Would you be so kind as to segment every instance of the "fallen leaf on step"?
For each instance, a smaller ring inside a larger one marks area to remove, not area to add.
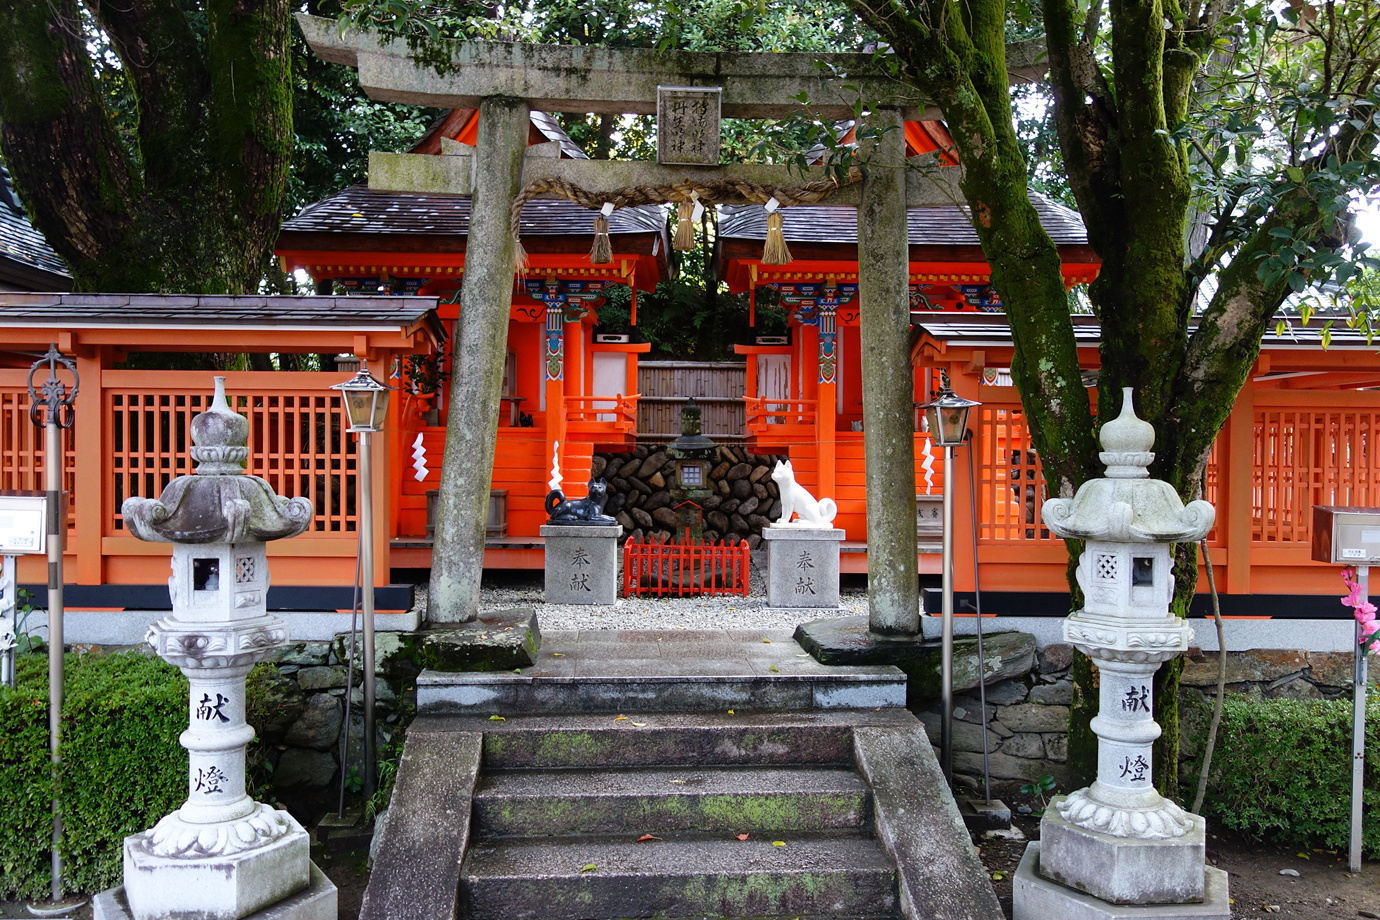
[[[522,673],[520,668],[515,668],[513,672],[520,675]]]
[[[650,834],[645,834],[636,839],[636,843],[642,843],[656,840],[662,839]]]
[[[766,644],[771,644],[771,640],[768,638],[764,637],[761,641]]]
[[[772,844],[773,847],[783,847],[787,844],[783,841],[773,841]]]
[[[748,833],[743,833],[735,835],[737,840],[742,841],[746,841],[750,838]]]
[[[491,715],[489,718],[490,721],[500,721],[498,722],[506,721],[505,717],[498,715]]]
[[[727,709],[727,714],[731,715],[735,715],[735,711],[733,709],[729,709],[728,711]]]
[[[621,714],[616,717],[614,721],[628,721],[627,717]]]
[[[645,727],[648,723],[632,721],[631,724],[636,727]]]
[[[778,666],[772,664],[769,668],[770,672],[780,673]]]
[[[553,651],[552,656],[553,657],[564,657],[564,653],[554,652]]]
[[[682,779],[669,779],[667,783],[674,784],[680,784],[682,785],[686,783],[686,781]]]
[[[587,864],[580,869],[581,873],[585,873],[594,871],[598,868],[596,864],[591,863]]]

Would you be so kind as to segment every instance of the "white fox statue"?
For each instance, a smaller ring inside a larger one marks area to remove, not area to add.
[[[830,497],[816,500],[807,489],[796,482],[791,462],[777,462],[771,476],[780,491],[781,517],[771,526],[806,528],[830,528],[837,513],[836,503]],[[791,522],[792,516],[798,516],[798,521]]]

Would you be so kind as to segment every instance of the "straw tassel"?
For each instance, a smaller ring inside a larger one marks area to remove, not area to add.
[[[590,262],[595,265],[608,264],[613,261],[611,243],[609,235],[609,219],[614,209],[614,205],[610,202],[605,202],[594,221],[594,237],[590,255]]]
[[[694,210],[694,203],[690,201],[678,203],[677,210],[678,221],[673,241],[673,248],[677,251],[687,251],[693,249],[695,245],[695,233],[692,218]]]
[[[783,214],[778,210],[779,202],[773,197],[765,204],[768,212],[767,225],[767,233],[762,260],[762,264],[775,265],[781,265],[788,264],[793,261],[785,240],[783,227],[784,223]]]

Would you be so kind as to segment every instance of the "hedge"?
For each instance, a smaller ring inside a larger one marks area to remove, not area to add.
[[[64,766],[61,781],[64,822],[64,890],[92,893],[119,884],[122,870],[121,843],[125,836],[146,829],[180,805],[186,796],[187,755],[177,739],[186,726],[188,683],[178,670],[157,659],[134,652],[97,656],[66,655],[62,748]],[[52,783],[48,749],[46,655],[20,655],[15,689],[0,687],[0,898],[32,899],[50,894],[50,864]]]
[[[1353,708],[1351,700],[1311,701],[1275,700],[1255,701],[1228,696],[1225,700],[1204,810],[1224,825],[1251,836],[1278,842],[1345,850],[1349,847]],[[1370,858],[1380,858],[1380,699],[1372,692],[1367,707],[1365,772],[1363,786],[1363,852]]]

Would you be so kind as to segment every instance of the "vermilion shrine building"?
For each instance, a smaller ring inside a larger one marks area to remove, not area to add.
[[[124,496],[156,494],[171,477],[191,471],[184,426],[210,397],[210,374],[114,369],[132,351],[349,353],[367,359],[378,376],[409,356],[448,355],[465,263],[469,198],[371,191],[357,185],[311,206],[285,224],[277,249],[285,267],[360,293],[391,292],[385,297],[247,298],[0,294],[0,488],[36,488],[42,479],[35,431],[28,422],[23,369],[51,341],[77,358],[83,384],[67,455],[72,502],[68,568],[73,606],[111,608],[165,605],[166,548],[125,535],[118,510]],[[522,231],[530,268],[515,280],[492,487],[496,492],[485,567],[539,568],[541,506],[555,453],[569,494],[581,494],[593,453],[631,450],[636,442],[637,360],[648,344],[595,341],[594,328],[605,288],[620,284],[645,293],[667,276],[668,233],[661,208],[621,208],[610,218],[611,264],[590,265],[592,212],[566,201],[532,200],[523,208]],[[1215,449],[1205,495],[1219,510],[1209,543],[1231,614],[1339,615],[1335,570],[1308,561],[1312,504],[1380,505],[1380,464],[1374,453],[1380,413],[1380,357],[1361,340],[1334,329],[1330,348],[1321,348],[1315,321],[1284,336],[1271,335]],[[983,403],[971,419],[977,516],[970,512],[968,466],[962,450],[957,471],[958,590],[972,591],[975,567],[965,541],[976,525],[981,581],[989,611],[1065,613],[1065,546],[1038,524],[1044,487],[1010,378],[1011,343],[978,241],[960,206],[912,208],[908,224],[915,402],[926,401],[942,368],[960,394]],[[760,205],[724,208],[714,253],[720,277],[733,292],[771,290],[790,321],[785,343],[740,343],[746,366],[746,441],[750,451],[790,455],[801,483],[837,500],[846,533],[844,571],[867,571],[855,211],[826,205],[785,209],[785,235],[795,260],[775,267],[760,262],[767,221]],[[269,549],[298,563],[275,566],[275,605],[315,609],[348,606],[355,542],[353,438],[344,434],[337,394],[327,388],[344,374],[239,372],[228,375],[227,390],[251,419],[251,468],[284,495],[307,495],[318,505],[315,530]],[[379,586],[390,584],[391,570],[427,567],[427,494],[438,482],[446,431],[426,417],[437,397],[403,392],[392,402],[387,433],[375,439],[376,553]],[[1091,281],[1098,268],[1076,213],[1032,194],[1071,285]],[[475,113],[456,109],[414,152],[443,156],[474,140]],[[547,115],[532,115],[532,156],[584,157]],[[916,492],[938,494],[943,462],[916,431]],[[908,152],[942,154],[946,135],[936,122],[906,124]],[[1083,367],[1097,369],[1097,325],[1091,317],[1078,319]],[[41,581],[41,559],[23,562],[21,581]],[[938,557],[922,544],[917,568],[936,573]],[[380,609],[405,605],[405,590],[380,595]]]

